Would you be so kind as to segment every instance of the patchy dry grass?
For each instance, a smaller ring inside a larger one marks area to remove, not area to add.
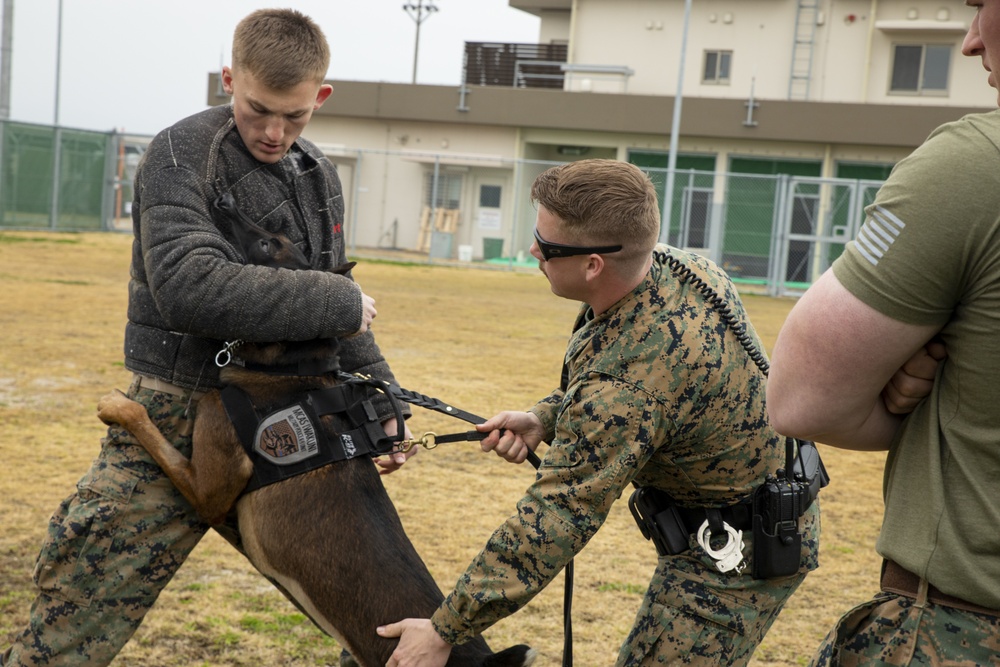
[[[104,427],[95,417],[96,400],[111,387],[126,388],[129,377],[122,364],[130,237],[108,234],[1,233],[0,242],[0,424],[0,459],[5,463],[0,479],[0,646],[5,646],[25,622],[34,591],[29,577],[49,516],[98,453]],[[377,337],[402,386],[437,397],[485,417],[501,409],[526,407],[557,384],[561,357],[577,306],[552,296],[541,275],[362,261],[355,277],[378,302]],[[340,648],[316,630],[223,540],[210,532],[164,592],[148,619],[114,664],[144,666],[336,665]],[[753,666],[802,666],[839,613],[875,592],[879,564],[872,547],[880,522],[882,456],[822,449],[833,482],[823,493],[822,568],[808,579],[756,653]],[[418,455],[402,471],[384,480],[410,535],[443,589],[448,590],[491,532],[511,510],[533,476],[529,466],[510,466],[470,445],[450,445]],[[639,536],[624,502],[619,502],[605,527],[577,559],[574,604],[574,656],[581,667],[610,665],[631,624],[653,566],[655,550]],[[522,611],[488,631],[487,638],[495,648],[525,641],[541,651],[540,667],[559,665],[562,650],[562,578]],[[746,302],[756,327],[769,347],[793,302],[747,294]],[[415,407],[413,432],[465,430],[462,423]]]

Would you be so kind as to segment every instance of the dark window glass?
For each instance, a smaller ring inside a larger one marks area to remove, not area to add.
[[[922,46],[896,46],[895,51],[891,87],[891,91],[918,91],[920,70],[923,48]]]
[[[479,200],[479,206],[487,208],[500,208],[502,188],[500,186],[488,185],[483,185],[480,187]]]

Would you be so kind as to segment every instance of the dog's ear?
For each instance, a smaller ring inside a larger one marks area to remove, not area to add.
[[[353,269],[357,264],[357,262],[351,261],[331,269],[331,272],[342,275],[344,275]]]

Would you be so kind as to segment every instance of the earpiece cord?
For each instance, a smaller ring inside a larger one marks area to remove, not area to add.
[[[770,367],[766,357],[756,345],[743,322],[737,319],[726,300],[713,288],[681,261],[667,252],[653,251],[654,258],[662,265],[666,265],[678,280],[695,288],[718,314],[720,318],[734,334],[740,344],[766,378]],[[790,480],[792,473],[792,461],[797,457],[802,464],[800,450],[793,452],[793,438],[786,438],[786,475]]]

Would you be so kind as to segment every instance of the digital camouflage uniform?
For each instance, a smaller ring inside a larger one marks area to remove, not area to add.
[[[3,660],[3,665],[100,665],[109,663],[137,629],[154,600],[207,530],[191,507],[142,447],[123,428],[112,426],[90,471],[79,481],[76,493],[65,499],[53,515],[33,575],[40,592],[31,608],[30,625],[20,634]],[[165,437],[190,457],[194,410],[187,398],[138,388],[133,385],[127,395],[145,406]],[[230,540],[236,533],[224,529],[219,531]]]
[[[770,427],[765,410],[765,376],[699,291],[680,280],[658,258],[641,284],[599,317],[584,305],[566,353],[567,383],[531,409],[544,424],[549,445],[535,480],[511,517],[495,532],[432,618],[433,625],[448,643],[459,644],[525,605],[583,548],[604,522],[612,505],[635,482],[665,491],[680,504],[691,507],[726,507],[744,499],[784,461],[784,440]],[[742,573],[721,574],[693,537],[686,553],[660,558],[632,630],[619,655],[618,665],[665,664],[684,659],[686,664],[744,665],[790,595],[817,564],[818,508],[816,503],[800,520],[805,532],[798,574],[783,579],[753,580],[749,567]],[[722,296],[762,351],[732,282],[711,261],[670,247],[669,251]],[[743,535],[748,559],[752,549],[750,530]]]
[[[193,115],[158,134],[144,153],[137,172],[132,212],[134,235],[124,352],[128,370],[198,392],[220,386],[214,358],[226,341],[288,341],[339,337],[359,330],[362,315],[361,290],[350,277],[328,272],[346,262],[343,234],[344,206],[340,181],[331,163],[314,145],[300,137],[281,161],[266,165],[255,160],[240,138],[230,106],[221,106]],[[34,572],[39,591],[27,626],[1,658],[5,667],[25,665],[106,665],[118,652],[207,529],[141,446],[118,427],[111,427],[93,466],[54,515]],[[222,193],[232,193],[240,210],[259,226],[287,234],[309,258],[314,271],[290,271],[246,264],[237,245],[228,240],[228,222],[212,219],[211,204]],[[133,384],[129,395],[147,407],[154,422],[173,445],[190,456],[190,432],[196,404],[189,396],[139,389]],[[370,332],[341,341],[340,368],[391,382],[391,373]],[[394,414],[384,396],[372,400],[382,421]],[[234,524],[218,528],[224,537],[239,546]]]
[[[983,667],[1000,665],[1000,616],[972,612],[891,593],[881,593],[873,599],[856,607],[842,617],[821,644],[809,666],[866,667],[878,666],[891,667],[949,667],[954,666]]]

